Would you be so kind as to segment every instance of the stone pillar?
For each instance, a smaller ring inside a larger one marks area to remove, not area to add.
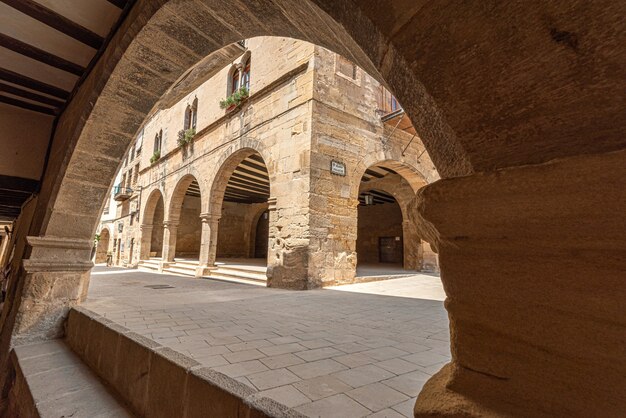
[[[69,309],[83,301],[87,294],[90,273],[93,263],[89,261],[92,244],[92,240],[85,240],[50,237],[32,237],[27,237],[27,244],[31,247],[29,259],[23,260],[16,285],[23,286],[20,295],[19,307],[16,313],[13,331],[12,344],[17,345],[28,342],[61,337],[63,333],[63,322]]]
[[[403,238],[403,268],[407,270],[420,270],[422,263],[422,249],[421,240],[417,231],[417,229],[413,221],[407,219],[402,222]]]
[[[200,277],[210,273],[210,271],[215,268],[215,264],[217,243],[219,222],[220,216],[209,213],[202,213],[200,216],[202,222],[201,243],[199,258],[199,266],[196,271],[196,277]]]
[[[148,260],[150,257],[151,246],[152,238],[152,234],[154,227],[153,225],[145,224],[140,225],[141,236],[139,248],[139,260]]]
[[[423,188],[418,197],[418,205],[429,239],[437,245],[450,322],[452,361],[425,384],[415,406],[415,417],[474,416],[622,416],[626,410],[626,216],[626,151],[609,154],[573,157],[537,166],[528,166],[439,181]]]
[[[170,221],[165,221],[163,224],[164,228],[163,249],[162,263],[165,267],[165,264],[174,262],[175,255],[176,251],[176,246],[177,232],[178,222]]]

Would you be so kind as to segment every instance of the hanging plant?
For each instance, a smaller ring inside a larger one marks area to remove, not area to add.
[[[158,151],[155,151],[153,155],[152,155],[150,159],[150,163],[153,164],[157,162],[160,158],[160,150],[156,150]]]
[[[188,145],[193,139],[197,131],[193,128],[190,129],[184,130],[179,130],[178,134],[177,142],[180,148],[181,147]]]
[[[249,91],[246,87],[242,87],[236,91],[232,94],[226,98],[220,101],[220,107],[223,109],[230,109],[239,105],[246,99],[249,97]]]

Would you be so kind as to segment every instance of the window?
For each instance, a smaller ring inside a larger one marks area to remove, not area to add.
[[[132,184],[135,186],[138,180],[139,170],[139,164],[138,162],[135,166],[133,173],[134,174]]]
[[[163,134],[161,129],[155,136],[154,145],[154,151],[155,153],[161,151],[162,141],[162,136]]]
[[[192,129],[196,129],[197,119],[197,111],[198,101],[196,97],[191,106],[188,105],[185,111],[184,126],[184,130]]]
[[[133,143],[133,146],[131,148],[130,157],[130,161],[132,161],[135,157],[135,146]]]
[[[231,94],[235,92],[239,89],[240,83],[239,85],[240,79],[240,71],[236,68],[233,72],[231,79],[231,88],[229,94]]]
[[[251,60],[252,59],[248,58],[245,63],[243,69],[243,71],[241,81],[242,87],[245,87],[248,91],[250,88],[250,80],[251,64]]]

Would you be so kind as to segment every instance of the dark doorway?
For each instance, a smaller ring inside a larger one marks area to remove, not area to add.
[[[403,263],[403,248],[402,237],[379,237],[379,261],[382,263]]]
[[[257,223],[255,237],[254,258],[266,258],[268,251],[269,229],[269,211],[265,211],[260,217]]]

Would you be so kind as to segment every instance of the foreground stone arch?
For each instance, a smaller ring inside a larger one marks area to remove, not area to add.
[[[416,413],[517,413],[521,416],[554,414],[615,416],[624,410],[625,362],[617,348],[623,345],[623,257],[607,257],[602,268],[584,258],[571,256],[585,248],[599,258],[622,251],[626,228],[623,221],[626,133],[623,117],[623,73],[626,57],[622,49],[624,3],[611,1],[526,3],[406,4],[343,0],[249,2],[163,1],[138,2],[58,122],[22,268],[16,274],[3,315],[1,366],[5,367],[10,343],[59,336],[66,309],[84,299],[89,273],[89,256],[99,213],[121,159],[144,118],[162,94],[195,62],[222,46],[242,38],[260,35],[292,36],[326,46],[350,58],[368,72],[383,79],[405,107],[444,180],[422,190],[416,205],[429,221],[430,236],[439,244],[453,333],[453,361],[421,394]],[[52,289],[62,282],[68,291],[56,299],[37,298],[32,289]],[[559,330],[577,330],[558,338]],[[550,251],[535,251],[539,244]],[[474,279],[468,286],[468,270]]]

